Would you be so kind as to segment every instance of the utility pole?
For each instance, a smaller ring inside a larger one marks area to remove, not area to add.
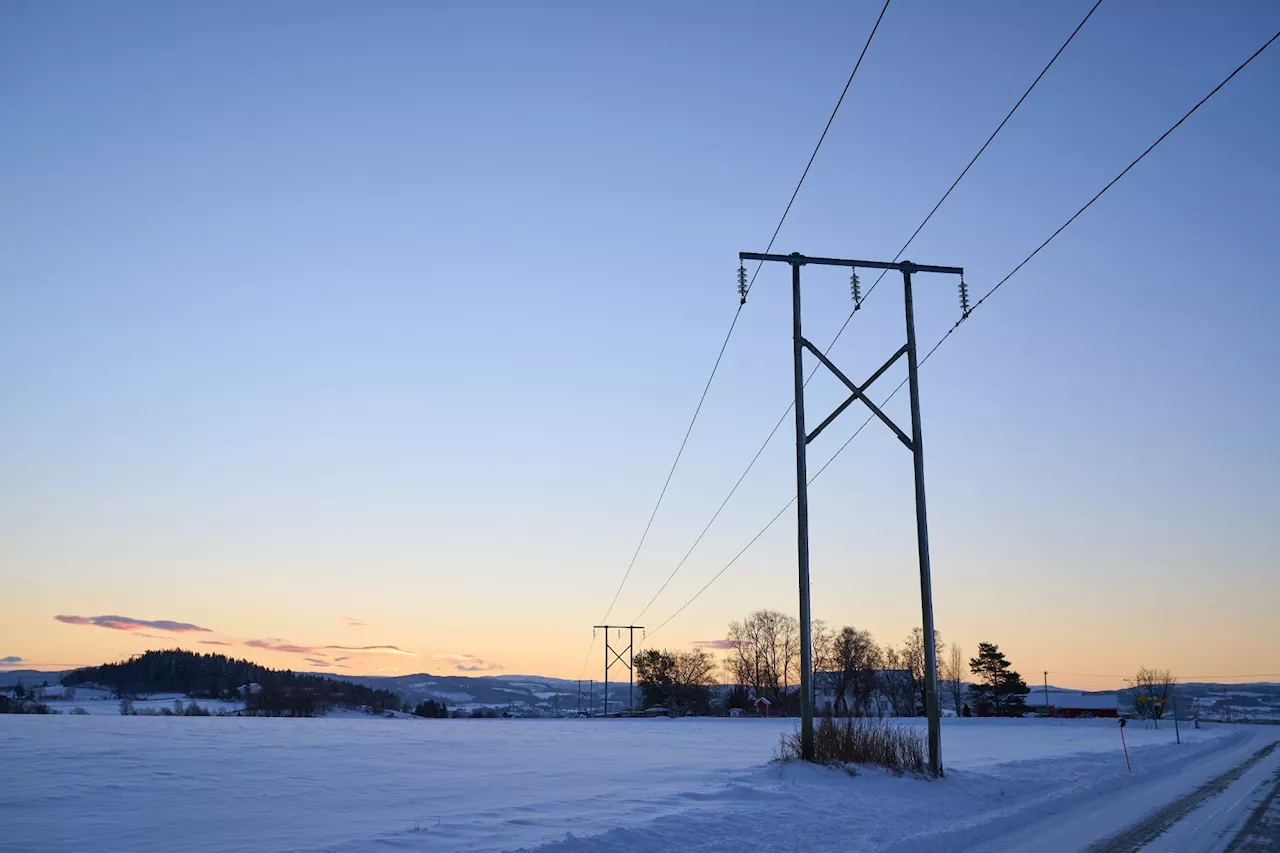
[[[1049,700],[1049,696],[1047,680],[1047,670],[1044,673],[1044,689],[1046,712],[1046,717],[1052,717],[1051,708]]]
[[[629,678],[629,714],[634,714],[634,678],[633,665],[634,631],[645,626],[625,625],[596,625],[594,629],[602,629],[605,633],[604,706],[603,716],[608,717],[608,681],[610,667],[615,664],[621,664],[628,670]],[[624,647],[616,647],[612,644],[608,633],[610,629],[620,631],[624,629],[629,631],[628,644]]]
[[[1178,716],[1178,705],[1177,701],[1176,684],[1172,691],[1172,697],[1173,713],[1175,725],[1175,731],[1176,741],[1179,746],[1181,744],[1179,723]]]
[[[806,761],[814,758],[812,671],[806,447],[853,402],[860,400],[912,451],[925,663],[925,698],[928,717],[929,769],[935,777],[942,773],[940,749],[940,715],[925,494],[917,351],[913,309],[912,274],[920,272],[960,275],[961,309],[966,316],[969,311],[967,288],[963,280],[963,268],[921,265],[906,261],[889,263],[860,260],[809,257],[796,253],[786,255],[739,252],[740,264],[748,260],[788,263],[792,270],[793,344],[797,472],[797,542],[801,635],[801,757]],[[906,343],[862,385],[855,385],[815,346],[802,336],[800,267],[810,264],[851,268],[852,290],[856,311],[862,303],[857,268],[899,271],[903,277]],[[804,404],[803,350],[807,349],[853,393],[810,433],[806,434]],[[865,395],[868,387],[903,355],[907,355],[911,419],[910,437]],[[739,265],[739,291],[745,299],[745,266]]]

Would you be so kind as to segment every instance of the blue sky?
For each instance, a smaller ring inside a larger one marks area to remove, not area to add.
[[[5,570],[0,653],[33,662],[91,662],[155,645],[126,632],[52,618],[108,614],[209,627],[223,642],[316,648],[350,639],[414,651],[389,663],[405,672],[472,660],[573,678],[641,532],[735,308],[736,252],[764,248],[881,4],[342,4],[9,3],[0,14],[0,193],[0,388],[7,416],[0,420],[0,563]],[[990,300],[921,371],[938,629],[966,647],[995,640],[1025,672],[1125,673],[1145,663],[1187,674],[1280,673],[1274,617],[1277,491],[1274,243],[1280,60],[1273,46]],[[1280,26],[1274,4],[1106,1],[912,247],[913,261],[964,266],[975,294],[986,290]],[[894,0],[774,249],[889,260],[1091,4],[945,4]],[[614,619],[631,620],[688,547],[786,406],[790,392],[788,271],[762,271]],[[919,619],[909,457],[886,430],[872,424],[812,488],[814,615],[898,641]],[[795,611],[794,527],[789,514],[659,637],[670,645],[722,636],[726,622],[760,606]],[[662,621],[722,566],[794,493],[789,423],[645,621]],[[850,376],[866,377],[901,341],[901,290],[886,278],[832,354]],[[825,345],[850,309],[843,273],[805,270],[806,332]],[[920,339],[931,346],[959,314],[954,280],[921,276],[916,290]],[[863,421],[853,409],[811,447],[814,469]],[[837,381],[819,374],[807,404],[814,424],[843,396]],[[904,424],[905,398],[888,408]]]

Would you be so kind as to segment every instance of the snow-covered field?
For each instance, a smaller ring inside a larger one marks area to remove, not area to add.
[[[811,767],[770,763],[781,734],[795,726],[788,720],[436,720],[125,717],[96,716],[0,716],[0,851],[271,851],[504,851],[539,847],[546,853],[565,851],[704,851],[1021,849],[1014,840],[1037,841],[1036,850],[1074,850],[1124,827],[1238,763],[1280,736],[1279,727],[1183,727],[1180,747],[1171,728],[1126,728],[1134,771],[1126,772],[1116,721],[944,720],[945,779],[933,782],[872,772],[856,776]]]

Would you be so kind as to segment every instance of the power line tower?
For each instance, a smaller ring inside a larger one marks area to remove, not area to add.
[[[588,716],[593,716],[594,712],[594,679],[589,680],[587,688],[584,691],[582,679],[577,679],[577,713],[580,715],[583,711],[583,698],[586,697],[588,708]]]
[[[603,716],[608,717],[608,696],[609,674],[610,667],[615,664],[620,664],[627,668],[629,677],[629,713],[634,713],[634,678],[633,665],[634,631],[638,629],[643,630],[644,626],[630,625],[598,625],[593,627],[597,630],[603,629],[605,634],[604,703]],[[620,632],[624,630],[628,631],[628,641],[626,647],[615,647],[610,640],[609,633],[611,629]],[[624,654],[627,660],[622,660]]]
[[[797,463],[797,500],[799,586],[801,633],[801,749],[804,760],[814,759],[811,620],[810,603],[806,447],[853,402],[860,400],[892,430],[913,455],[925,667],[925,696],[928,725],[930,773],[937,777],[941,772],[940,741],[940,714],[923,466],[922,438],[918,383],[918,364],[913,305],[912,274],[922,272],[961,276],[960,295],[962,312],[969,314],[967,287],[963,280],[963,268],[921,265],[907,261],[886,263],[860,260],[807,257],[798,253],[786,255],[741,252],[740,256],[739,288],[745,280],[745,267],[740,265],[747,260],[789,263],[792,271],[793,342]],[[856,311],[862,301],[857,268],[901,271],[903,277],[906,335],[906,343],[861,385],[855,385],[825,355],[802,335],[800,268],[808,264],[851,267],[851,288]],[[805,427],[803,351],[807,349],[851,391],[851,395],[809,434]],[[865,395],[868,387],[905,354],[907,358],[911,419],[910,437]]]

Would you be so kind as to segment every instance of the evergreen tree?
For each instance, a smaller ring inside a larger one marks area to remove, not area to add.
[[[374,714],[401,707],[402,698],[390,691],[314,674],[272,670],[247,661],[216,654],[201,654],[175,649],[149,652],[123,662],[79,669],[65,675],[62,683],[67,686],[82,684],[114,685],[117,696],[123,698],[140,693],[179,692],[210,695],[215,692],[234,699],[239,691],[233,687],[222,688],[221,685],[259,685],[244,696],[247,712],[275,716],[309,716],[323,712],[336,705],[365,709]]]
[[[673,655],[664,650],[647,649],[634,656],[634,664],[636,681],[641,690],[642,707],[659,706],[668,701],[674,681],[675,661]]]
[[[979,643],[979,655],[970,661],[970,668],[976,679],[969,692],[977,716],[1020,716],[1028,710],[1025,700],[1029,688],[1018,673],[1011,669],[1011,665],[995,643]]]

